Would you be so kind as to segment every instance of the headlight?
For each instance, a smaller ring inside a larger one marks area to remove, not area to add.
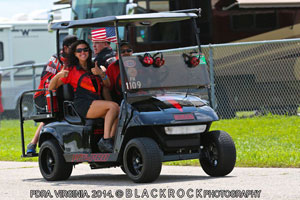
[[[206,129],[206,125],[191,125],[187,126],[173,126],[165,127],[165,129],[164,127],[166,134],[171,135],[176,135],[183,134],[181,135],[188,134],[192,134],[201,133],[205,131]]]

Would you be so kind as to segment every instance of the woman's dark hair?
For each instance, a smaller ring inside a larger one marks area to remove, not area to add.
[[[76,66],[79,65],[79,61],[77,57],[75,56],[75,52],[78,45],[83,44],[85,44],[89,50],[89,55],[87,61],[87,66],[89,71],[91,71],[91,67],[92,68],[94,67],[94,63],[92,61],[92,51],[89,45],[86,41],[82,40],[78,40],[72,44],[70,48],[70,53],[68,55],[67,62],[67,66],[70,67]]]

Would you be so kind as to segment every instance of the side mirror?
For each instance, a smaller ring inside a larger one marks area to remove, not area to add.
[[[54,19],[54,16],[52,12],[51,11],[48,15],[48,31],[51,32],[52,31],[51,26]]]

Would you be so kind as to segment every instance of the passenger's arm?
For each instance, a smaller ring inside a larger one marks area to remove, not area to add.
[[[69,76],[68,75],[69,71],[68,71],[64,69],[63,69],[53,77],[50,82],[48,88],[50,90],[54,90],[56,89],[60,86],[64,84],[62,80],[60,80],[61,78]]]
[[[102,81],[103,79],[103,85],[108,88],[109,88],[111,84],[110,81],[109,77],[105,74],[106,75],[101,76],[100,74]]]
[[[103,96],[105,100],[107,100],[112,101],[112,97],[111,97],[109,88],[108,88],[104,86],[103,89]]]

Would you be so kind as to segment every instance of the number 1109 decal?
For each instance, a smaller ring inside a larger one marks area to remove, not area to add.
[[[142,87],[142,83],[139,81],[129,81],[131,82],[126,82],[126,85],[127,89],[138,89]]]

